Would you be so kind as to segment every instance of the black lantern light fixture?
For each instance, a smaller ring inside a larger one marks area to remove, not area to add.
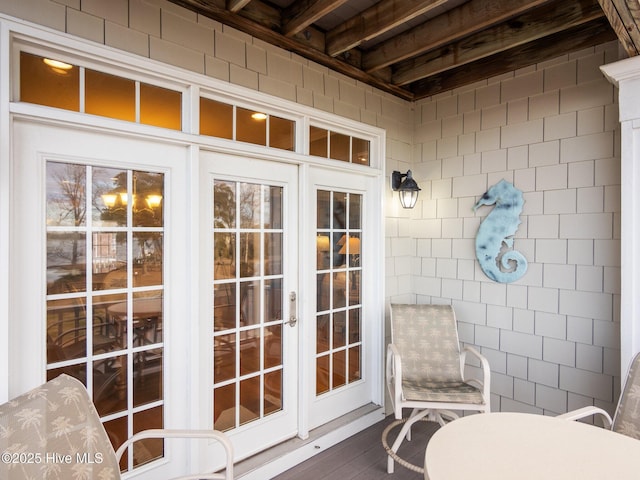
[[[406,174],[403,174],[397,170],[392,172],[391,182],[392,190],[399,192],[399,197],[403,208],[413,208],[416,203],[420,189],[415,180],[413,179],[411,170],[408,170]]]

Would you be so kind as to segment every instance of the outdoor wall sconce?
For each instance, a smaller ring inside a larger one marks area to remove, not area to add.
[[[412,177],[412,173],[409,169],[405,175],[398,171],[392,171],[391,186],[393,191],[398,191],[401,204],[402,204],[403,208],[413,208],[416,203],[420,189],[415,181]]]

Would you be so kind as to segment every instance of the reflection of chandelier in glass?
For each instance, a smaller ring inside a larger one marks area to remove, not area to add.
[[[114,192],[106,193],[101,195],[102,200],[107,209],[112,210],[119,208],[124,208],[128,205],[129,197],[128,193],[126,192]],[[157,208],[161,205],[163,197],[159,194],[149,194],[145,196],[145,202],[148,208],[152,210]],[[132,198],[133,202],[132,207],[134,211],[140,211],[145,209],[136,208],[136,196],[137,178],[134,174],[133,179],[133,193]],[[118,200],[119,200],[121,205],[117,206]]]

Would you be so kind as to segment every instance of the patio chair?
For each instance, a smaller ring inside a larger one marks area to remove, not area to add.
[[[404,439],[411,439],[411,426],[420,420],[431,421],[444,425],[446,421],[458,418],[456,411],[490,412],[490,371],[488,361],[475,349],[467,347],[460,351],[455,314],[451,305],[421,305],[391,304],[391,341],[387,350],[386,380],[396,421],[390,424],[383,433],[383,444],[388,454],[387,472],[393,473],[395,460],[403,466],[422,473],[424,468],[410,464],[398,457],[397,452]],[[477,357],[483,374],[481,379],[465,378],[463,371],[467,353]],[[389,447],[385,437],[390,430],[400,423],[404,423],[393,445]],[[408,418],[403,418],[403,411],[406,407],[412,410]]]
[[[623,434],[636,439],[640,439],[640,351],[632,360],[624,386],[623,390],[620,396],[613,420],[611,418],[608,412],[600,408],[593,406],[588,406],[557,416],[560,418],[571,420],[579,420],[594,415],[598,415],[603,421],[604,427],[618,433]]]
[[[44,478],[54,480],[67,480],[76,478],[91,479],[120,479],[120,459],[128,446],[139,440],[150,438],[202,438],[215,439],[221,443],[226,453],[226,466],[223,473],[204,473],[179,477],[183,479],[210,479],[233,480],[233,447],[224,433],[213,430],[172,430],[158,429],[139,432],[121,445],[115,452],[86,389],[80,381],[64,374],[0,406],[0,478],[8,480],[20,480],[32,478]]]

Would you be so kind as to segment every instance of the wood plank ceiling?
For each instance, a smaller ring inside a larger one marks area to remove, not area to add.
[[[629,56],[640,53],[640,0],[324,0],[168,0],[179,5],[363,82],[407,100],[415,100],[618,38]]]

